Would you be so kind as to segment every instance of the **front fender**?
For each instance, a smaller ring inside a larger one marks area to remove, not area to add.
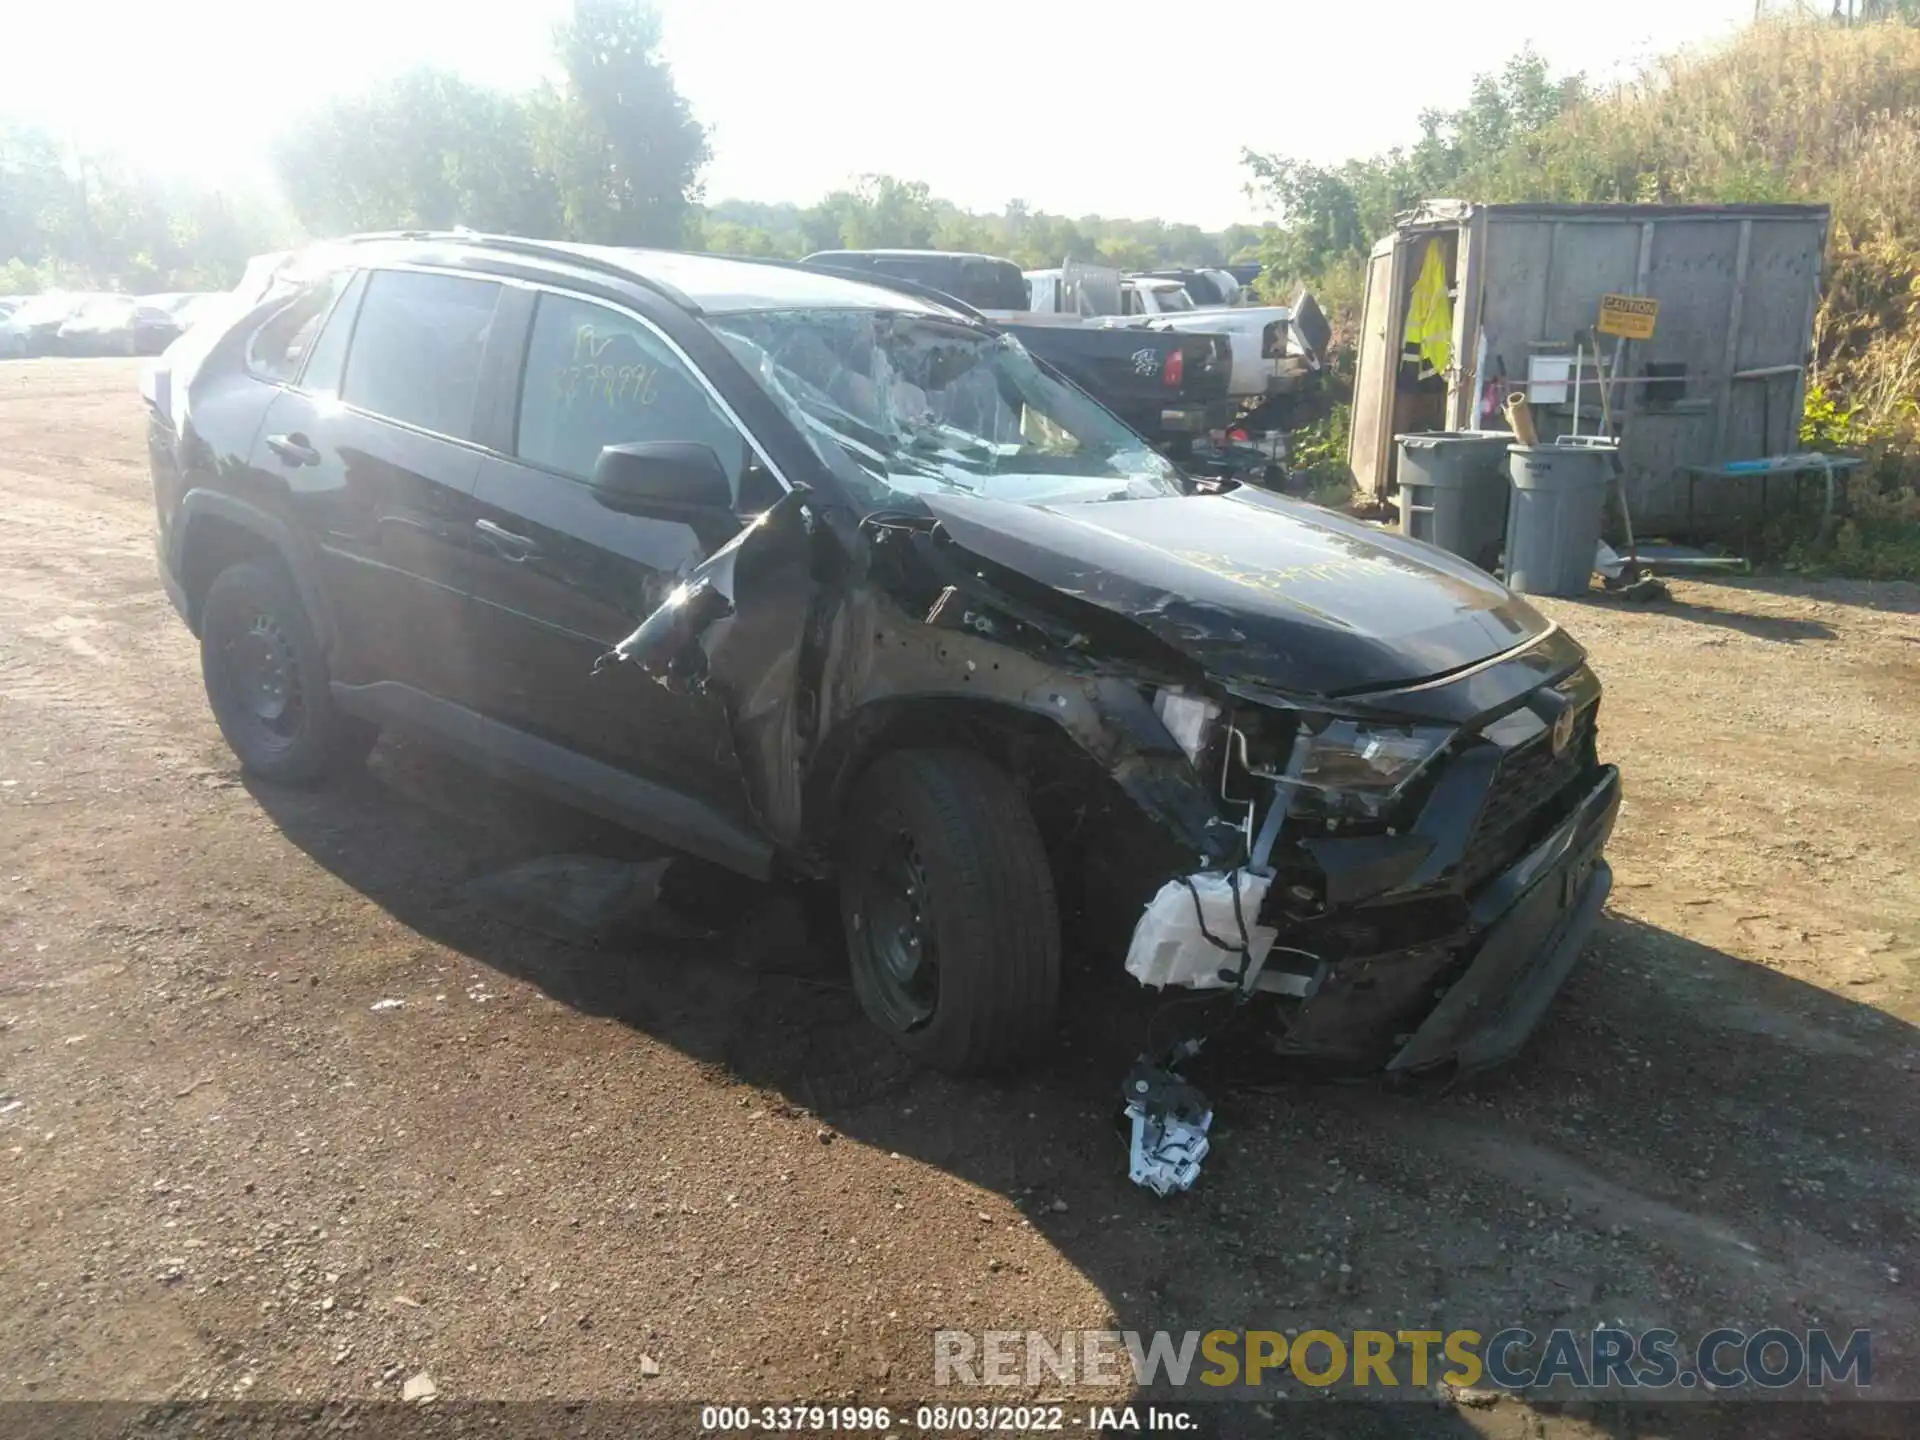
[[[941,717],[962,731],[970,724],[1045,727],[1110,775],[1132,802],[1190,854],[1224,862],[1236,852],[1240,837],[1184,753],[1173,743],[1136,679],[1069,669],[964,628],[927,624],[872,588],[857,587],[836,611],[825,638],[817,712],[821,720],[808,757],[801,820],[806,836],[817,843],[830,829],[845,790],[871,756],[892,744],[903,716],[920,732],[929,717]]]

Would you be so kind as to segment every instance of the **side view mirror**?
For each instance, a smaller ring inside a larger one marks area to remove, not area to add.
[[[732,514],[733,495],[728,477],[714,449],[703,444],[680,442],[640,442],[605,446],[599,454],[589,488],[601,506],[620,513],[664,519],[690,519],[699,514]]]

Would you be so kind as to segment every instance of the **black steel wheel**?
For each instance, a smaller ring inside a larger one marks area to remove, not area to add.
[[[294,783],[312,782],[345,765],[363,759],[378,737],[375,728],[337,711],[329,695],[326,662],[294,585],[282,567],[269,560],[237,563],[215,578],[202,604],[200,631],[203,677],[213,713],[230,747],[248,770],[264,778]]]
[[[954,1073],[1006,1070],[1030,1059],[1051,1033],[1060,987],[1060,932],[1053,882],[1041,836],[1021,793],[1008,775],[982,756],[966,751],[902,751],[882,757],[863,776],[849,804],[843,834],[841,884],[842,912],[856,992],[868,1016],[905,1050],[934,1067]]]
[[[911,835],[902,829],[882,850],[876,864],[858,877],[860,892],[856,913],[864,918],[852,940],[864,950],[858,962],[868,977],[875,1006],[883,1013],[885,1024],[905,1034],[931,1020],[939,1001],[939,944],[932,924],[930,886],[926,869]]]

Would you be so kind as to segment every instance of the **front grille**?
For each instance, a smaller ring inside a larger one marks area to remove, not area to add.
[[[1553,754],[1548,731],[1509,752],[1500,763],[1462,859],[1460,872],[1465,890],[1471,890],[1506,867],[1561,816],[1570,792],[1594,764],[1594,731],[1598,702],[1580,711],[1570,740],[1558,755]]]

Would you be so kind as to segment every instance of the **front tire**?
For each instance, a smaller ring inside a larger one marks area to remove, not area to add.
[[[863,776],[850,801],[842,856],[841,905],[855,990],[868,1017],[914,1058],[951,1074],[1004,1071],[1033,1056],[1052,1031],[1060,990],[1060,930],[1053,880],[1038,826],[1013,779],[983,756],[967,751],[901,751],[881,757]]]
[[[330,697],[327,663],[290,575],[276,562],[252,559],[223,570],[210,585],[201,608],[200,638],[203,676],[211,708],[226,741],[247,771],[265,780],[306,785],[364,759],[379,736],[376,728],[338,711]]]

